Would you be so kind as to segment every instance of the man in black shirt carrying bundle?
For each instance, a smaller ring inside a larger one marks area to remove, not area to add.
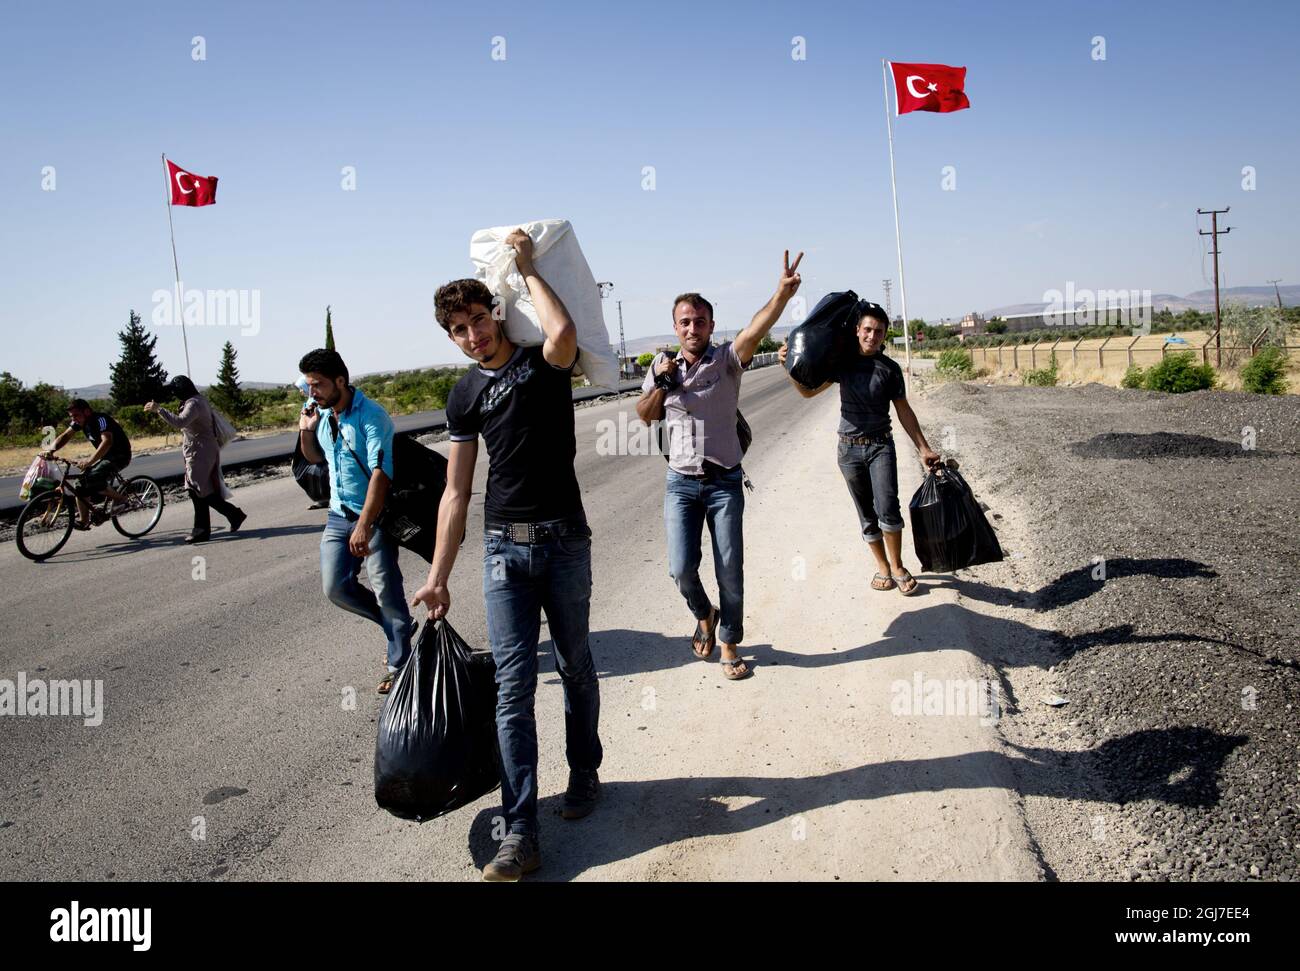
[[[493,296],[481,281],[466,279],[445,284],[435,294],[435,314],[450,338],[476,363],[452,390],[446,408],[450,445],[447,485],[439,507],[435,552],[427,582],[412,601],[426,604],[434,621],[446,615],[451,603],[447,583],[466,521],[480,434],[485,440],[490,461],[485,501],[484,588],[489,639],[497,670],[497,728],[502,760],[502,798],[508,833],[483,872],[484,880],[512,881],[539,868],[537,746],[534,710],[541,611],[546,613],[565,700],[566,752],[571,772],[561,815],[574,820],[589,814],[598,798],[602,749],[598,735],[599,689],[588,640],[591,581],[591,538],[574,469],[576,449],[571,377],[578,355],[576,329],[565,307],[532,265],[532,240],[518,229],[505,241],[516,249],[516,266],[526,282],[546,337],[542,346],[515,346],[493,315]]]
[[[860,300],[856,308],[857,354],[837,362],[832,378],[817,389],[806,388],[790,377],[801,396],[811,399],[834,383],[840,384],[841,414],[839,425],[838,463],[856,507],[861,531],[878,566],[871,588],[883,592],[896,588],[905,596],[913,594],[918,583],[901,563],[902,518],[899,503],[896,458],[889,412],[891,401],[903,428],[914,443],[924,467],[929,468],[940,461],[940,456],[931,450],[906,397],[906,389],[901,367],[881,351],[889,327],[886,312],[877,304]],[[778,353],[784,366],[788,347],[784,343]]]

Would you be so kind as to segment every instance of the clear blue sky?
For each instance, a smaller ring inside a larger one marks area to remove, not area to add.
[[[182,276],[189,287],[261,291],[261,329],[255,337],[231,328],[190,329],[195,380],[213,381],[223,340],[234,340],[245,380],[292,381],[298,355],[322,341],[324,305],[332,304],[339,348],[356,373],[455,361],[459,354],[432,320],[432,292],[442,281],[469,274],[468,238],[476,228],[550,216],[571,219],[597,278],[615,281],[629,337],[668,332],[671,296],[695,288],[716,300],[720,328],[742,326],[775,286],[782,248],[804,249],[804,292],[810,303],[827,291],[848,288],[880,300],[880,279],[897,277],[879,58],[967,65],[971,111],[903,115],[895,130],[910,315],[934,318],[1039,298],[1048,287],[1143,288],[1180,294],[1206,287],[1193,210],[1230,205],[1234,232],[1223,242],[1226,285],[1297,280],[1297,7],[1290,3],[703,3],[50,3],[7,5],[0,37],[0,272],[5,300],[2,368],[22,378],[78,386],[104,381],[130,307],[150,318],[152,293],[173,281],[159,153],[220,182],[217,206],[174,210]],[[169,372],[184,370],[179,330],[160,329],[159,351]],[[342,166],[357,166],[357,191],[341,191]],[[957,167],[957,191],[941,190],[943,166]],[[56,168],[57,190],[41,191],[42,167]],[[793,36],[806,37],[807,60],[791,60]],[[1244,165],[1257,168],[1257,190],[1241,189]],[[1106,61],[1091,59],[1093,36],[1105,36]],[[206,38],[206,61],[191,59],[193,36]],[[506,38],[506,61],[491,59],[493,36]],[[656,191],[641,189],[645,165],[656,167]]]

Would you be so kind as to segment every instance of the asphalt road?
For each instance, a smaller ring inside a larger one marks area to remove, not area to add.
[[[290,458],[293,454],[296,438],[295,432],[289,432],[232,442],[221,451],[223,468],[230,469]],[[126,475],[148,475],[162,482],[179,479],[184,476],[184,463],[178,448],[136,457],[129,466]],[[394,417],[396,431],[422,433],[437,430],[445,426],[445,411],[440,410],[421,412]],[[0,514],[16,514],[25,503],[19,496],[23,475],[0,477]],[[574,391],[574,402],[591,399],[609,393],[601,389],[583,388]],[[626,381],[621,386],[622,391],[640,387],[640,381]]]
[[[577,410],[578,475],[594,535],[593,651],[601,674],[604,800],[597,813],[575,825],[557,818],[564,782],[562,699],[544,627],[538,700],[544,879],[889,878],[1034,878],[1001,763],[989,755],[989,734],[965,719],[891,719],[887,686],[923,662],[928,672],[969,667],[955,630],[907,626],[913,600],[865,592],[864,556],[833,458],[834,396],[803,403],[776,368],[746,375],[741,403],[756,435],[750,472],[759,489],[747,500],[747,656],[755,658],[755,677],[735,685],[688,653],[690,618],[666,573],[662,518],[664,460],[656,455],[602,455],[598,441],[633,415],[629,398]],[[73,536],[65,550],[41,565],[22,559],[11,542],[0,549],[5,625],[0,637],[0,678],[102,680],[102,724],[55,716],[0,717],[0,848],[4,878],[25,880],[474,879],[492,851],[498,793],[424,825],[394,818],[374,806],[372,770],[384,642],[376,626],[327,604],[319,587],[318,538],[323,518],[289,478],[237,489],[236,500],[250,515],[244,530],[194,549],[180,543],[189,523],[188,505],[170,505],[153,535],[131,543],[106,527]],[[465,545],[451,580],[451,622],[473,645],[485,646],[480,542],[485,461],[480,460]],[[813,587],[788,583],[790,552],[808,557]],[[423,580],[425,562],[402,553],[408,592]],[[705,586],[714,590],[706,539]]]

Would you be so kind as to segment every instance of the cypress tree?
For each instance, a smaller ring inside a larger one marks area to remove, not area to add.
[[[223,346],[221,363],[218,371],[217,382],[209,391],[209,395],[216,404],[233,418],[244,417],[248,409],[248,402],[239,384],[239,374],[236,362],[237,354],[231,342],[227,341]]]
[[[163,398],[168,375],[156,358],[154,351],[158,336],[149,336],[142,324],[140,315],[131,309],[128,327],[118,334],[121,345],[121,357],[116,364],[110,365],[111,397],[116,406],[137,405]]]

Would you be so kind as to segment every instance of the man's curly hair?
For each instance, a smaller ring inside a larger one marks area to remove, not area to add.
[[[490,311],[494,303],[494,298],[490,290],[482,281],[475,279],[458,279],[450,282],[438,288],[435,294],[435,317],[444,330],[449,332],[451,317],[455,312],[468,311],[472,304],[480,304]]]

